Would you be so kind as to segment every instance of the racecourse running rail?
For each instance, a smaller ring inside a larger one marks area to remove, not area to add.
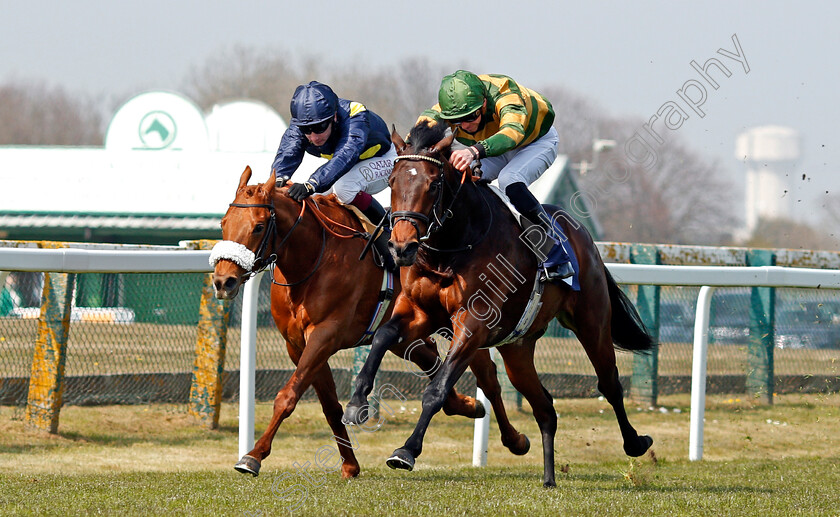
[[[689,453],[689,460],[701,460],[703,452],[703,424],[705,396],[706,358],[711,297],[715,287],[766,287],[840,289],[840,271],[819,269],[770,266],[751,267],[652,265],[606,263],[618,284],[677,286],[701,286],[695,318],[692,372]],[[72,273],[147,273],[212,272],[208,261],[210,250],[96,249],[0,248],[0,271],[16,271]],[[258,280],[246,283],[243,302],[241,339],[239,457],[248,452],[254,445],[254,429],[255,357]],[[474,464],[483,466],[486,462],[488,415],[476,422],[474,449]]]

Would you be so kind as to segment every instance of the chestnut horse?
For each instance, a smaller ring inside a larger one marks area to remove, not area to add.
[[[446,323],[453,331],[452,345],[440,370],[423,393],[421,415],[413,433],[386,463],[392,468],[412,470],[430,420],[441,409],[445,396],[481,349],[498,345],[512,385],[529,401],[541,433],[544,463],[543,486],[555,486],[554,446],[557,418],[550,395],[540,382],[534,363],[535,344],[554,317],[576,334],[596,371],[599,390],[614,409],[626,451],[629,456],[641,456],[653,444],[649,436],[640,436],[628,421],[613,347],[636,352],[650,351],[655,345],[633,305],[611,278],[587,229],[554,207],[546,206],[548,213],[563,215],[561,223],[578,260],[579,291],[562,282],[542,284],[542,305],[531,304],[536,314],[528,330],[516,329],[532,295],[537,289],[537,259],[510,211],[487,185],[455,170],[448,161],[454,134],[446,137],[443,125],[422,122],[413,128],[407,143],[394,131],[391,136],[399,154],[389,180],[392,190],[392,233],[389,245],[402,271],[403,292],[397,297],[392,318],[376,332],[368,360],[356,379],[355,390],[346,408],[344,421],[361,425],[365,418],[358,409],[363,406],[385,349],[399,339],[411,341]]]
[[[265,184],[247,185],[252,173],[249,166],[241,175],[235,197],[221,223],[223,240],[215,246],[210,260],[214,263],[213,281],[218,299],[232,299],[251,275],[274,262],[271,292],[271,312],[296,368],[290,379],[279,391],[274,401],[273,415],[268,427],[252,449],[234,466],[237,471],[258,475],[261,463],[271,453],[271,443],[280,425],[293,411],[300,398],[310,385],[314,386],[342,458],[341,475],[345,478],[357,476],[360,470],[345,427],[333,377],[326,361],[338,351],[360,345],[377,312],[384,273],[370,257],[360,262],[358,258],[365,244],[359,237],[364,230],[358,219],[333,196],[309,198],[303,204],[288,197],[286,187],[276,189],[274,173]],[[529,446],[527,438],[515,430],[506,417],[494,363],[487,352],[472,361],[478,385],[484,390],[497,414],[503,443],[515,454],[525,454]],[[412,360],[424,371],[433,371],[440,361],[436,348],[429,343],[411,347],[406,343],[391,347],[394,353]],[[478,418],[485,414],[484,406],[473,398],[457,394],[454,389],[448,391],[444,408],[446,413]],[[395,294],[401,291],[396,281],[393,287]],[[389,306],[385,318],[392,313]]]

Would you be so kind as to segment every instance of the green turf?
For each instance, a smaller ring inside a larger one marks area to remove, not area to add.
[[[362,470],[361,477],[346,482],[333,473],[308,480],[294,467],[313,460],[319,448],[333,442],[317,403],[302,403],[281,428],[258,478],[242,475],[231,468],[237,457],[236,405],[224,405],[221,429],[212,431],[196,426],[180,405],[69,407],[62,409],[62,424],[58,436],[29,431],[12,408],[0,408],[0,515],[379,515],[599,515],[755,515],[840,515],[840,395],[780,395],[773,406],[763,406],[741,396],[709,396],[707,407],[704,461],[691,462],[687,460],[689,417],[687,395],[663,397],[653,411],[626,402],[630,418],[639,431],[654,436],[654,453],[633,461],[623,456],[615,419],[606,402],[595,399],[556,400],[559,423],[556,443],[557,489],[542,489],[539,435],[529,411],[511,411],[513,424],[531,437],[532,451],[524,457],[511,456],[498,442],[498,432],[492,423],[488,466],[472,468],[472,423],[462,418],[439,416],[433,420],[415,472],[392,471],[383,465],[384,459],[409,436],[418,415],[419,402],[391,403],[394,413],[377,432],[360,433],[357,454]],[[265,428],[272,408],[268,403],[257,406],[258,432]]]
[[[838,515],[840,496],[840,457],[828,458],[695,463],[684,461],[651,463],[647,458],[630,467],[630,462],[570,465],[567,473],[559,472],[557,489],[542,489],[537,472],[527,467],[430,469],[412,473],[394,472],[380,466],[369,469],[359,478],[347,482],[330,475],[313,487],[291,472],[286,480],[278,473],[253,479],[231,471],[76,475],[78,476],[5,474],[1,478],[0,505],[3,515],[338,515],[601,515],[760,515],[764,516],[817,515]],[[295,484],[301,489],[292,493]]]

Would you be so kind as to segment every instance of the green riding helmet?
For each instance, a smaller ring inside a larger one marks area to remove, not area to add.
[[[438,95],[438,99],[441,112],[441,118],[448,120],[461,118],[474,112],[482,106],[485,98],[485,88],[480,78],[470,71],[459,70],[452,74],[445,76],[442,80]]]

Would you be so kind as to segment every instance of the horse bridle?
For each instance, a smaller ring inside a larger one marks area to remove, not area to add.
[[[444,184],[450,191],[454,190],[444,179],[444,163],[440,160],[426,155],[411,154],[398,156],[394,161],[395,166],[398,161],[409,160],[416,160],[427,161],[437,166],[440,171],[438,178],[433,181],[430,186],[437,184],[437,197],[431,211],[432,218],[420,212],[403,210],[391,212],[391,228],[393,229],[396,223],[402,221],[407,221],[414,227],[420,243],[424,247],[433,251],[450,253],[471,250],[486,237],[492,227],[493,211],[489,209],[490,219],[488,227],[476,243],[470,244],[460,248],[452,249],[439,249],[431,246],[427,242],[433,233],[441,229],[445,221],[454,216],[452,209],[465,182],[467,171],[463,172],[461,180],[453,193],[452,199],[448,207],[440,215],[443,198],[443,188]],[[417,221],[423,222],[427,227],[426,235],[420,236],[420,230]],[[482,198],[490,209],[489,204],[482,192]]]
[[[407,221],[414,227],[420,242],[424,242],[430,238],[431,234],[440,229],[444,222],[453,215],[451,209],[454,202],[463,185],[463,180],[459,185],[453,196],[452,204],[441,214],[439,213],[443,197],[443,185],[449,185],[442,179],[444,178],[443,169],[444,165],[442,161],[429,156],[415,154],[398,156],[394,161],[395,166],[398,161],[415,160],[427,161],[437,166],[440,171],[438,178],[433,181],[430,185],[437,185],[437,197],[431,211],[431,218],[427,215],[420,212],[403,210],[391,212],[391,228],[394,228],[395,224],[400,221]],[[427,226],[427,231],[425,235],[420,236],[420,230],[417,221],[421,222]]]
[[[269,219],[262,239],[255,253],[256,258],[253,266],[247,274],[249,279],[261,272],[270,266],[275,267],[278,254],[272,253],[268,258],[264,257],[267,248],[272,237],[279,237],[277,230],[275,208],[273,204],[262,203],[230,203],[229,207],[254,208],[267,208],[269,211]],[[301,280],[291,283],[282,283],[274,280],[274,275],[271,275],[271,280],[274,284],[286,287],[299,285],[309,279],[317,270],[321,262],[324,255],[326,240],[325,230],[322,226],[322,244],[318,259],[313,269]],[[301,212],[292,226],[274,250],[282,248],[293,232],[302,220],[305,207],[305,203],[303,203]]]

